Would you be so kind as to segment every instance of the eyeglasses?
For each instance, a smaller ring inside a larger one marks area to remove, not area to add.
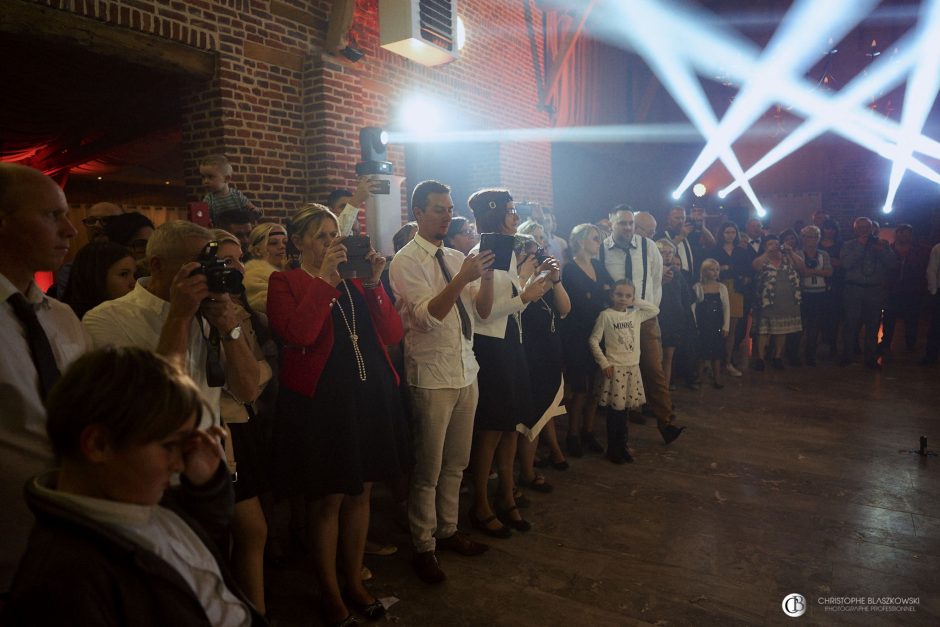
[[[102,226],[106,223],[108,218],[104,216],[90,216],[82,219],[82,223],[86,226]]]
[[[472,228],[467,230],[462,230],[458,231],[459,236],[460,235],[467,236],[471,236],[475,234],[475,232]]]

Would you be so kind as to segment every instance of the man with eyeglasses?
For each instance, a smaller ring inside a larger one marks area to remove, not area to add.
[[[46,416],[44,401],[51,387],[69,364],[91,348],[91,342],[70,307],[41,293],[34,280],[34,273],[54,270],[61,264],[77,231],[69,219],[69,207],[64,193],[54,181],[37,170],[18,165],[0,163],[0,272],[0,505],[0,594],[8,590],[17,562],[25,548],[33,519],[22,498],[23,486],[29,477],[52,466],[54,461],[45,428]]]
[[[618,205],[610,212],[611,234],[604,242],[600,249],[601,260],[614,280],[628,279],[633,282],[636,296],[659,306],[662,296],[663,259],[656,245],[651,239],[635,233],[635,218],[633,210],[628,205]],[[673,407],[662,365],[663,357],[661,334],[658,319],[654,317],[641,323],[640,340],[641,345],[640,366],[644,387],[648,402],[656,418],[659,431],[667,445],[679,437],[684,428],[673,425]]]
[[[86,211],[85,217],[81,221],[86,231],[87,243],[106,241],[105,224],[109,218],[123,213],[123,209],[119,205],[109,202],[101,202],[93,205]],[[64,294],[66,285],[69,279],[72,266],[72,261],[63,264],[55,270],[53,285],[47,290],[47,294],[60,300]]]
[[[198,271],[202,265],[197,260],[213,236],[203,227],[187,221],[169,221],[156,229],[148,245],[148,260],[152,276],[139,279],[133,291],[123,297],[105,302],[85,314],[82,323],[96,346],[135,346],[148,349],[179,362],[199,386],[212,412],[215,424],[219,423],[220,388],[224,385],[229,393],[241,402],[252,402],[258,394],[258,363],[241,329],[236,306],[227,293],[210,293],[206,274]]]

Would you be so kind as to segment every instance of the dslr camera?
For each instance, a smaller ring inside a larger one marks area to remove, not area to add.
[[[229,267],[225,261],[217,257],[219,241],[210,241],[205,247],[196,260],[200,263],[200,267],[192,271],[189,275],[206,274],[209,292],[216,293],[240,294],[243,290],[243,275],[239,270]]]

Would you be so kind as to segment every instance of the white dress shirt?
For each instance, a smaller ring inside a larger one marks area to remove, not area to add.
[[[615,243],[611,235],[603,243],[603,259],[605,267],[615,281],[627,278],[632,280],[634,284],[636,297],[647,301],[659,307],[661,301],[662,293],[663,259],[657,247],[653,240],[634,234],[629,245],[630,251],[633,277],[625,277],[626,257],[626,252]],[[646,276],[644,277],[644,270],[642,243],[646,239],[647,257]],[[644,291],[644,278],[646,282]]]
[[[91,336],[96,348],[107,346],[133,346],[155,351],[158,345],[160,335],[170,309],[170,303],[151,293],[146,287],[150,281],[149,277],[139,279],[132,292],[118,299],[106,301],[85,314],[82,323]],[[186,371],[199,387],[211,410],[214,424],[219,424],[221,387],[209,387],[206,376],[207,339],[210,329],[207,322],[200,323],[195,316],[190,325],[189,341],[186,359]]]
[[[33,519],[22,497],[23,486],[30,477],[50,467],[54,461],[46,430],[46,412],[38,388],[38,373],[33,362],[24,327],[7,300],[19,291],[4,275],[0,274],[0,538],[0,592],[8,590],[18,561],[24,550]],[[47,336],[60,372],[81,355],[91,349],[91,340],[70,307],[43,294],[35,283],[31,282],[24,296],[35,308],[37,317]]]
[[[436,257],[437,250],[443,251],[445,265],[453,278],[459,272],[465,257],[460,251],[433,244],[416,233],[413,240],[404,246],[394,257],[389,267],[389,278],[396,300],[396,305],[404,327],[404,353],[406,380],[412,386],[431,389],[460,389],[472,384],[475,380],[479,367],[472,349],[472,340],[464,338],[456,304],[441,321],[428,312],[428,303],[444,290],[447,284]],[[460,297],[470,319],[472,329],[475,309],[474,300],[480,282],[473,282],[462,290]]]
[[[170,565],[189,586],[203,607],[210,624],[215,626],[234,627],[249,626],[252,621],[249,609],[226,585],[215,557],[192,528],[170,509],[160,506],[148,506],[101,499],[54,490],[55,472],[35,478],[35,488],[42,497],[82,516],[110,528],[131,542],[158,556]]]
[[[475,327],[474,332],[478,334],[501,339],[505,338],[509,315],[520,312],[526,308],[527,304],[522,302],[521,295],[522,290],[518,273],[516,255],[513,251],[508,270],[493,270],[493,305],[489,316],[485,319],[481,318],[474,308]],[[479,243],[470,252],[479,254]],[[513,297],[513,287],[517,289]],[[521,321],[518,325],[521,333]]]

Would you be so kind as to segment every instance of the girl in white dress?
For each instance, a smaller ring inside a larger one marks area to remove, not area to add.
[[[646,400],[639,366],[640,354],[640,324],[646,320],[655,317],[660,309],[651,303],[635,297],[633,282],[625,279],[616,282],[610,296],[611,305],[599,315],[589,339],[590,348],[604,375],[597,378],[597,396],[599,405],[607,407],[608,459],[617,464],[633,461],[626,445],[627,437],[627,419],[629,410],[639,408]],[[603,351],[600,346],[602,339],[605,345]]]

